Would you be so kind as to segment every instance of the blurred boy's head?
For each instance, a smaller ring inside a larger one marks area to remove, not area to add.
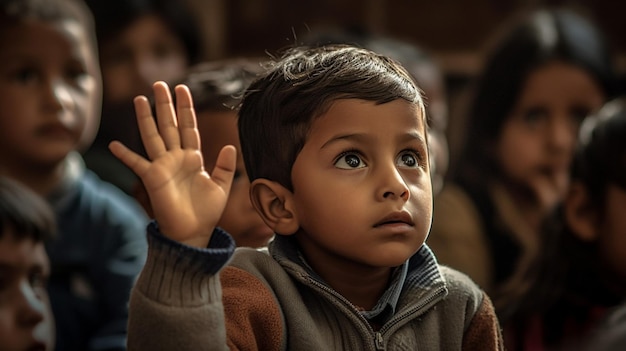
[[[232,235],[235,240],[237,246],[260,247],[265,246],[272,237],[274,233],[262,220],[250,202],[249,188],[250,184],[243,160],[237,127],[237,109],[244,91],[262,70],[259,60],[241,58],[207,63],[195,66],[187,76],[185,83],[189,87],[194,99],[194,105],[197,115],[198,128],[202,141],[202,149],[206,169],[210,170],[214,167],[219,151],[226,145],[234,145],[238,152],[236,169],[227,204],[218,225]]]
[[[183,2],[167,0],[86,0],[94,15],[103,75],[104,105],[106,111],[112,106],[130,107],[134,96],[150,94],[152,84],[156,81],[161,80],[171,83],[181,79],[190,65],[196,63],[201,57],[201,33],[191,9]],[[115,128],[115,124],[105,120],[105,128]],[[118,117],[107,113],[107,117],[119,123]]]
[[[50,269],[47,255],[44,246],[44,240],[48,240],[54,235],[55,225],[53,213],[44,200],[17,182],[0,176],[0,344],[3,350],[9,351],[26,350],[51,350],[54,346],[54,322],[48,299],[46,284]]]
[[[58,166],[71,151],[84,149],[90,145],[98,129],[101,93],[100,71],[96,51],[95,37],[88,9],[78,1],[68,0],[1,0],[0,6],[0,103],[3,107],[0,111],[0,162],[5,168],[22,167],[49,169]]]

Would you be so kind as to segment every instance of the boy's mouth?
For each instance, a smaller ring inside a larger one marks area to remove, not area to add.
[[[49,124],[40,127],[37,131],[39,135],[44,136],[50,137],[65,138],[72,136],[72,132],[67,128],[61,124]]]
[[[47,348],[45,343],[41,342],[35,342],[26,350],[31,351],[45,351]]]
[[[389,214],[382,219],[373,226],[377,227],[385,225],[400,224],[405,224],[410,226],[414,225],[411,215],[407,211],[395,212]]]

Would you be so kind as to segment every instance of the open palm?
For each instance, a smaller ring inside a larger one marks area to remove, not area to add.
[[[175,108],[168,87],[164,82],[158,82],[153,85],[154,90],[157,121],[156,124],[148,100],[143,96],[138,96],[134,101],[139,129],[149,160],[132,151],[116,140],[111,143],[109,150],[140,177],[148,193],[155,218],[162,233],[172,239],[191,246],[206,247],[214,228],[222,214],[226,204],[235,168],[236,152],[234,146],[225,146],[218,157],[215,167],[210,175],[204,169],[202,155],[200,151],[200,140],[190,92],[186,86],[180,85],[175,88],[177,104]]]

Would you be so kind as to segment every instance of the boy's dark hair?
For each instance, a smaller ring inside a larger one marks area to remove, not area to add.
[[[410,41],[378,34],[359,27],[347,27],[345,28],[326,28],[309,33],[309,36],[304,39],[305,44],[311,46],[320,46],[332,44],[346,44],[368,49],[390,57],[399,62],[411,75],[419,86],[421,86],[420,81],[423,77],[423,73],[420,72],[420,68],[427,67],[438,74],[441,74],[441,69],[432,56],[423,48],[415,44]],[[428,102],[429,96],[423,96],[427,112],[426,117],[430,127],[432,117],[428,111]]]
[[[234,109],[238,107],[246,89],[264,70],[260,59],[246,58],[241,58],[233,58],[221,60],[203,62],[189,68],[185,77],[181,84],[185,84],[189,89],[193,97],[194,107],[197,112],[206,111],[222,111]],[[172,90],[177,84],[172,84]]]
[[[0,0],[0,15],[2,19],[0,25],[12,25],[30,19],[52,20],[51,21],[67,19],[68,18],[79,20],[86,14],[81,10],[86,9],[80,2],[71,0]]]
[[[185,1],[159,0],[85,0],[91,10],[95,19],[97,37],[100,44],[108,41],[114,38],[134,21],[140,17],[152,14],[162,19],[175,35],[181,40],[190,63],[197,63],[202,56],[201,31],[198,25],[198,21]]]
[[[481,77],[477,83],[467,119],[467,130],[458,164],[449,174],[455,173],[455,180],[477,186],[483,186],[485,172],[492,173],[499,173],[499,167],[491,152],[487,152],[500,135],[502,127],[513,109],[524,83],[530,72],[541,65],[551,61],[560,61],[572,64],[582,69],[591,76],[608,99],[615,97],[618,87],[613,59],[613,53],[606,37],[591,19],[573,10],[564,8],[545,8],[527,14],[499,39],[489,57]]]
[[[0,0],[0,29],[9,28],[31,19],[40,20],[46,22],[55,22],[67,20],[73,20],[82,24],[90,41],[91,49],[96,50],[96,40],[92,14],[88,7],[80,0]]]
[[[292,191],[291,170],[296,158],[306,141],[311,125],[315,119],[325,113],[335,100],[355,98],[382,104],[398,99],[403,99],[418,106],[424,119],[424,109],[421,93],[409,74],[399,63],[387,57],[362,48],[339,44],[311,48],[305,47],[290,48],[267,72],[250,85],[244,96],[239,113],[239,121],[238,125],[243,157],[250,180],[264,178],[276,181]]]
[[[0,238],[9,231],[19,239],[31,239],[36,242],[48,240],[54,236],[56,231],[56,224],[54,215],[51,208],[45,200],[25,186],[18,182],[4,176],[0,176]]]
[[[572,165],[572,179],[581,181],[587,188],[595,206],[599,208],[603,205],[607,188],[611,184],[617,185],[626,190],[626,96],[609,102],[595,115],[587,118],[581,127],[579,144]]]

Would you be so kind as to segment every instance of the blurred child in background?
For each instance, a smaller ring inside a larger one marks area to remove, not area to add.
[[[46,288],[50,272],[50,266],[43,241],[51,240],[55,233],[56,227],[52,211],[46,201],[18,182],[0,175],[0,348],[5,351],[41,350],[48,351],[54,350],[54,321]]]
[[[519,275],[540,251],[540,227],[542,222],[563,198],[568,187],[569,169],[581,122],[587,115],[598,110],[615,92],[616,78],[608,43],[592,22],[576,12],[562,8],[536,10],[518,22],[498,40],[476,85],[466,125],[467,131],[463,152],[451,166],[450,180],[436,199],[432,231],[428,242],[441,263],[459,269],[469,275],[493,297],[497,312],[500,300],[507,297],[499,292],[506,286],[509,291],[519,284],[524,284]]]
[[[101,93],[101,83],[94,30],[89,9],[79,0],[0,0],[0,7],[0,136],[0,174],[18,180],[48,200],[55,214],[59,233],[56,240],[46,243],[51,265],[49,288],[50,299],[56,321],[57,350],[125,350],[128,297],[133,283],[145,260],[147,242],[142,232],[149,220],[144,211],[134,200],[109,183],[104,182],[85,167],[79,151],[93,140],[99,116]]]
[[[506,340],[509,350],[575,350],[581,347],[607,313],[620,304],[626,302],[626,99],[610,101],[597,115],[587,119],[581,128],[580,144],[573,160],[571,182],[562,205],[547,224],[542,233],[543,250],[526,276],[528,283],[522,291],[513,291],[509,295],[520,294],[519,298],[500,310],[501,319],[507,333]]]
[[[134,117],[132,99],[139,94],[150,95],[152,83],[158,80],[173,83],[182,79],[189,66],[199,61],[202,55],[201,36],[195,17],[184,1],[158,0],[85,0],[94,14],[103,82],[103,95],[102,116],[98,133],[95,140],[84,156],[87,167],[92,170],[104,180],[112,183],[131,195],[137,177],[109,153],[108,144],[113,140],[121,140],[140,152],[142,146]]]

